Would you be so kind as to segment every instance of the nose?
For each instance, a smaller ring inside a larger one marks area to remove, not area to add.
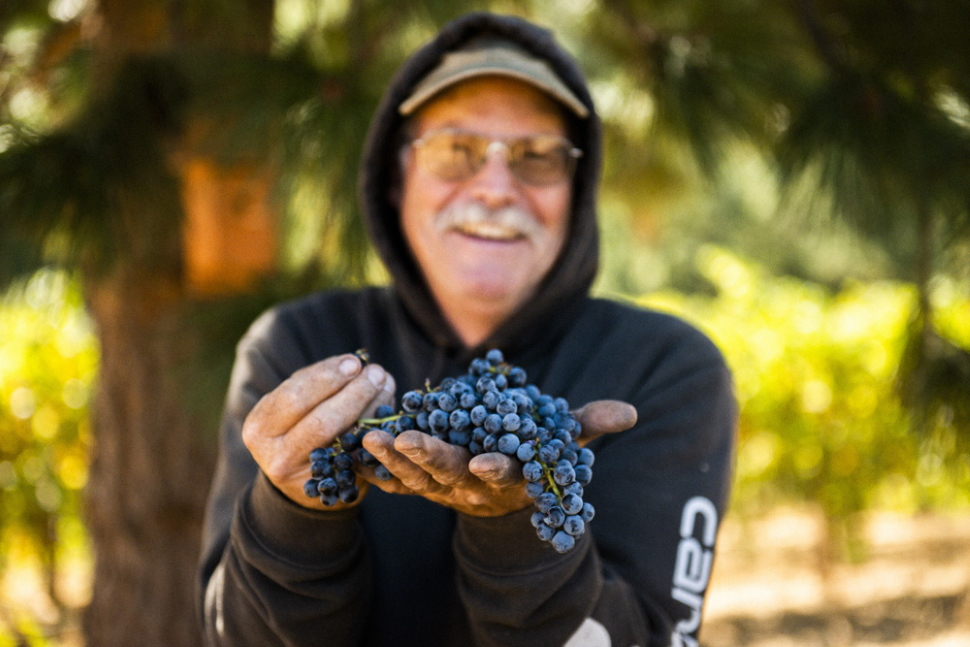
[[[508,148],[504,143],[496,141],[491,143],[486,152],[485,163],[471,179],[472,184],[471,189],[472,196],[491,208],[495,208],[507,206],[515,202],[518,189],[516,181],[508,165]]]

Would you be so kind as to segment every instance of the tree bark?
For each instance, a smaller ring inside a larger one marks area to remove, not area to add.
[[[154,258],[150,268],[136,257],[117,260],[109,273],[88,272],[84,279],[86,300],[102,347],[98,391],[93,406],[94,437],[87,492],[87,522],[95,557],[93,595],[83,619],[87,647],[162,646],[194,647],[202,643],[194,604],[195,582],[204,507],[214,462],[216,430],[204,428],[184,402],[193,385],[185,383],[186,365],[201,348],[201,335],[191,327],[188,310],[204,284],[210,294],[221,290],[244,291],[276,265],[273,255],[227,254],[224,242],[214,257],[196,252],[214,243],[195,240],[200,234],[196,202],[223,216],[224,233],[241,238],[234,226],[259,230],[263,247],[275,250],[275,227],[267,196],[273,178],[257,158],[244,169],[223,167],[193,149],[194,122],[205,117],[191,114],[182,134],[160,133],[173,152],[170,171],[183,182],[183,220],[194,227],[164,258]],[[273,0],[247,0],[241,3],[159,2],[152,0],[99,0],[101,28],[94,45],[103,87],[112,85],[111,75],[127,57],[148,53],[163,55],[184,46],[199,46],[234,53],[268,52],[273,16]],[[110,215],[134,223],[145,217],[138,204],[125,204],[131,212]],[[129,251],[144,245],[145,231],[125,232]],[[204,271],[190,264],[200,257],[209,259]],[[207,173],[191,175],[189,164],[202,165]]]
[[[94,407],[95,437],[88,489],[88,527],[95,550],[94,592],[84,618],[84,630],[89,646],[195,646],[201,643],[192,600],[204,503],[214,456],[213,434],[202,429],[188,414],[182,400],[185,386],[176,383],[177,371],[193,351],[193,333],[184,326],[179,286],[171,280],[121,271],[111,277],[88,281],[88,305],[98,329],[101,346],[101,376]]]

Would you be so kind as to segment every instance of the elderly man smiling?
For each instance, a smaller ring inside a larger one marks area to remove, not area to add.
[[[402,66],[374,117],[361,171],[361,198],[369,233],[393,279],[391,286],[314,294],[268,311],[241,341],[223,420],[220,461],[210,499],[201,566],[200,607],[206,639],[210,645],[695,645],[718,524],[728,496],[736,411],[728,373],[716,348],[696,330],[672,317],[588,297],[597,266],[596,192],[600,165],[601,127],[579,68],[546,31],[517,18],[472,13],[453,22]],[[304,494],[309,451],[332,440],[399,393],[466,371],[470,359],[498,347],[544,391],[578,405],[584,442],[597,453],[596,476],[584,495],[597,509],[596,521],[568,553],[560,554],[536,538],[519,467],[500,452],[476,455],[422,433],[368,433],[363,443],[394,476],[385,481],[362,469],[360,498],[328,508]],[[367,347],[372,362],[364,366],[351,351]]]

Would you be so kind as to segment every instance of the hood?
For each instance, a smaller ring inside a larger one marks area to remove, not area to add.
[[[588,294],[598,268],[598,241],[596,206],[601,160],[602,129],[582,73],[573,58],[555,42],[552,33],[519,18],[483,13],[471,13],[446,24],[434,39],[416,52],[404,63],[390,83],[374,116],[365,145],[359,184],[361,208],[369,236],[390,274],[398,297],[411,317],[438,346],[460,351],[465,346],[442,315],[404,239],[397,207],[391,202],[388,189],[394,181],[403,119],[397,107],[410,95],[414,88],[439,62],[443,54],[478,36],[494,35],[516,42],[535,55],[546,60],[589,111],[589,116],[578,124],[570,136],[583,152],[576,169],[569,235],[560,256],[532,298],[480,346],[513,349],[528,342],[536,333],[546,333]]]

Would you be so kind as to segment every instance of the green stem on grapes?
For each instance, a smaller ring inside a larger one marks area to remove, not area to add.
[[[375,426],[379,426],[385,422],[395,421],[396,420],[403,416],[414,417],[404,413],[398,413],[393,415],[382,418],[362,418],[357,421],[357,425]]]
[[[557,501],[560,505],[562,501],[562,495],[558,488],[553,475],[553,470],[547,464],[539,462],[541,465],[548,484],[557,498]]]

